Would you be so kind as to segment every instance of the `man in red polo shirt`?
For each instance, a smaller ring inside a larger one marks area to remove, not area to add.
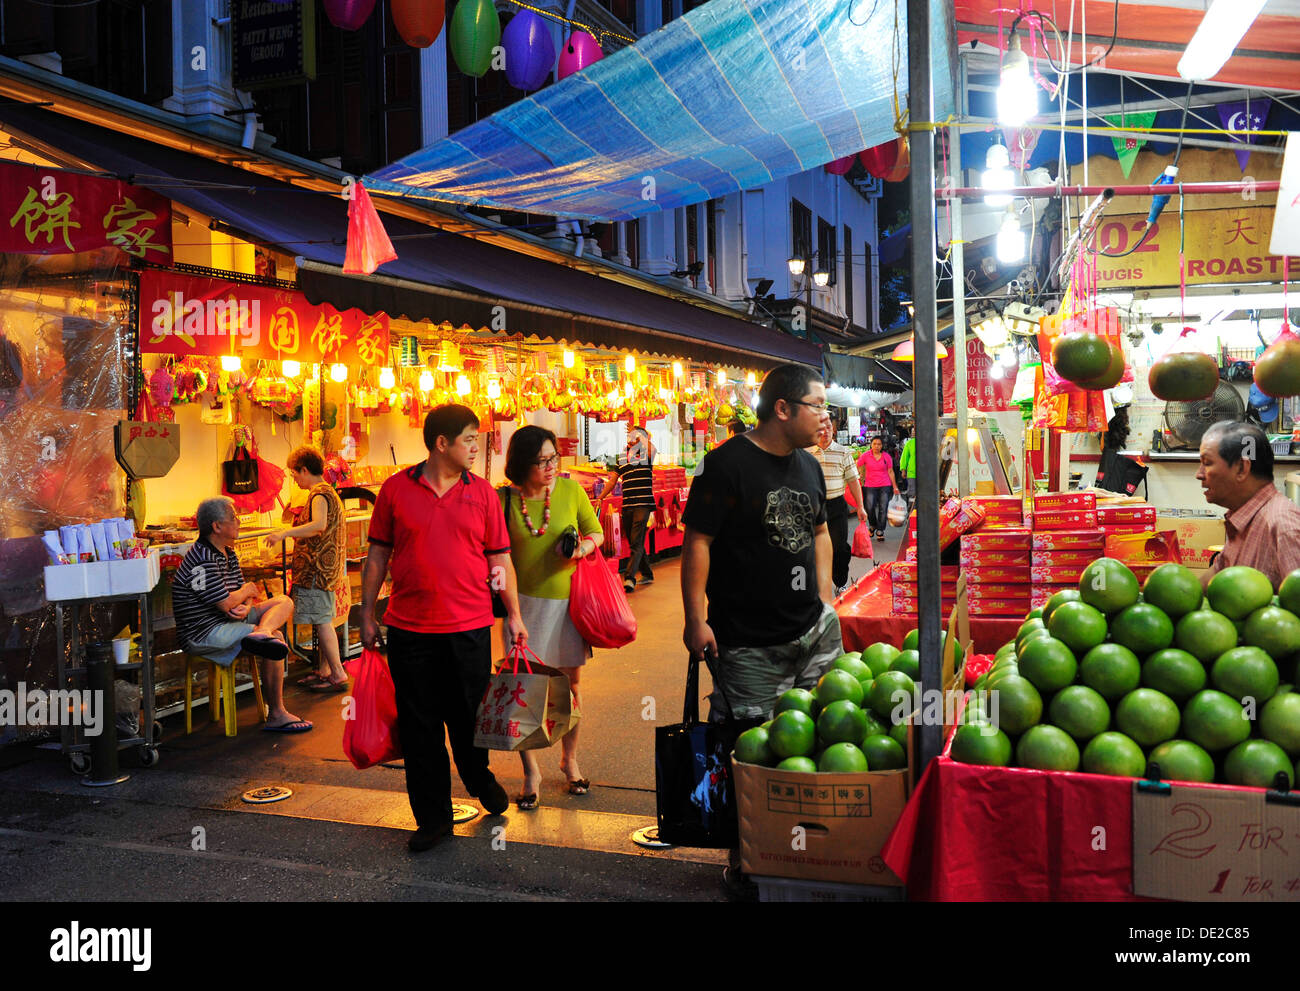
[[[527,638],[519,610],[508,535],[499,497],[487,481],[469,472],[477,454],[479,420],[468,407],[447,404],[428,413],[423,430],[428,460],[390,477],[381,488],[371,518],[368,553],[362,579],[361,634],[364,645],[377,649],[385,645],[373,610],[391,565],[392,589],[384,619],[388,634],[388,663],[394,683],[409,799],[418,827],[407,843],[414,852],[427,849],[452,832],[450,767],[444,741],[444,726],[462,783],[491,815],[508,809],[508,796],[490,771],[488,750],[473,746],[475,712],[491,678],[492,581],[499,588],[507,610],[506,629],[508,643]]]

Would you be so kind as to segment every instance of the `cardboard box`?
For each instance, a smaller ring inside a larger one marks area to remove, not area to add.
[[[1035,509],[1033,516],[1032,524],[1034,531],[1055,530],[1072,530],[1084,528],[1096,528],[1098,524],[1095,510],[1052,510],[1044,511]]]
[[[966,575],[969,587],[992,583],[1010,583],[1021,584],[1030,582],[1029,568],[1021,566],[976,566],[966,569]]]
[[[961,552],[984,550],[1001,550],[1028,551],[1032,543],[1032,532],[1022,527],[1018,529],[1007,529],[990,531],[984,530],[961,535]]]
[[[894,615],[901,615],[914,616],[919,614],[921,600],[916,597],[896,597],[892,597],[891,608]],[[950,610],[956,606],[956,598],[941,598],[941,609]]]
[[[1156,531],[1156,522],[1146,524],[1116,524],[1106,525],[1102,527],[1103,531],[1107,536],[1114,535],[1121,535],[1139,533],[1152,533]]]
[[[1031,544],[1034,551],[1047,550],[1093,550],[1100,551],[1104,546],[1105,531],[1098,528],[1033,532]]]
[[[893,562],[890,567],[891,580],[896,584],[901,580],[905,583],[916,584],[919,573],[919,565],[914,561],[905,561],[903,562]],[[940,571],[941,582],[955,584],[960,575],[960,568],[956,566],[941,566]]]
[[[1137,506],[1098,507],[1097,512],[1098,521],[1100,526],[1116,525],[1155,524],[1157,516],[1155,507],[1148,505]]]
[[[1196,570],[1209,568],[1214,553],[1221,549],[1227,538],[1223,518],[1158,516],[1156,528],[1158,532],[1171,531],[1177,536],[1183,565]]]
[[[967,586],[967,600],[972,603],[990,600],[1027,598],[1029,593],[1029,582],[1023,583],[1005,583],[971,584]]]
[[[1050,514],[1058,512],[1087,511],[1096,511],[1096,495],[1091,492],[1074,492],[1072,493],[1043,493],[1035,495],[1033,502],[1033,512],[1036,517],[1041,514]]]
[[[1031,568],[1031,581],[1037,584],[1069,584],[1073,587],[1077,587],[1077,583],[1080,573],[1087,565],[1077,565],[1037,566]]]
[[[960,565],[962,569],[998,566],[1010,566],[1029,567],[1031,563],[1031,554],[1027,549],[1022,551],[1010,550],[981,550],[967,551],[963,549],[959,557]]]
[[[1063,551],[1031,551],[1031,568],[1072,567],[1081,570],[1104,555],[1103,549],[1099,548],[1094,550],[1076,551],[1071,550]]]
[[[1020,597],[1001,599],[979,599],[978,604],[978,610],[981,616],[1023,616],[1032,609],[1030,595],[1025,595]]]

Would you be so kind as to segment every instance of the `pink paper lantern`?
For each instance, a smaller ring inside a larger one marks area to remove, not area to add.
[[[562,47],[559,58],[557,78],[562,79],[585,68],[589,65],[603,58],[603,51],[594,37],[585,31],[574,31]]]
[[[397,31],[407,45],[413,48],[425,48],[430,46],[440,34],[445,20],[445,9],[444,0],[390,0],[390,8]]]
[[[502,46],[505,52],[505,72],[507,81],[512,87],[524,91],[536,90],[543,86],[555,65],[555,50],[548,27],[541,17],[527,9],[522,9],[512,17],[502,34]]]
[[[325,12],[331,24],[343,30],[354,31],[359,30],[370,16],[377,0],[322,0]]]
[[[824,168],[827,173],[834,175],[844,175],[851,169],[854,163],[857,154],[844,157],[825,164]]]

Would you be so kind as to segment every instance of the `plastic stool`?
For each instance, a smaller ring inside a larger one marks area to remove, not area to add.
[[[208,699],[211,723],[219,720],[218,712],[224,694],[225,736],[231,737],[237,736],[237,717],[235,699],[235,668],[240,660],[248,660],[251,673],[259,721],[266,721],[267,713],[262,694],[258,658],[247,654],[239,654],[229,665],[220,665],[208,658],[186,653],[185,658],[184,703],[186,734],[192,733],[193,666],[197,664],[208,664]]]

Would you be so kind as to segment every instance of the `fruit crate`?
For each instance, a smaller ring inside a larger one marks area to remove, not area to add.
[[[759,889],[759,902],[900,902],[905,900],[904,888],[895,886],[870,886],[750,875]]]

